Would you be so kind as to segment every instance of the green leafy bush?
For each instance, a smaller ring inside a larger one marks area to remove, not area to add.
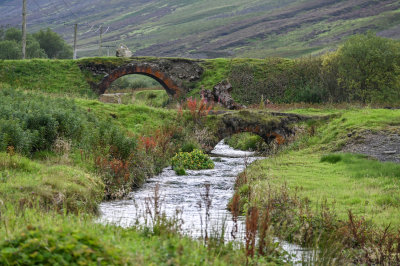
[[[184,168],[182,167],[177,167],[174,169],[177,175],[180,176],[186,175],[186,172]]]
[[[92,114],[83,109],[78,107],[73,100],[61,99],[56,99],[32,93],[28,93],[8,88],[0,90],[0,151],[6,151],[7,147],[13,146],[18,153],[30,156],[36,152],[52,150],[53,146],[58,138],[66,139],[72,141],[74,147],[83,149],[89,152],[98,152],[105,149],[115,158],[121,159],[125,159],[129,157],[130,153],[136,149],[136,139],[126,137],[123,131],[108,121],[100,120]]]
[[[214,163],[210,158],[208,155],[204,154],[201,150],[197,149],[196,149],[191,152],[180,152],[173,157],[172,160],[172,165],[174,169],[182,168],[187,169],[193,170],[208,169],[213,169],[214,167]]]
[[[108,265],[123,264],[123,260],[108,246],[92,236],[82,231],[74,231],[69,228],[57,231],[56,230],[30,227],[18,236],[10,240],[0,242],[0,264],[3,265]]]
[[[187,141],[183,143],[181,150],[183,152],[191,152],[196,149],[199,149],[200,147],[200,146],[197,142],[191,141]]]
[[[323,162],[325,162],[333,164],[337,163],[341,161],[342,161],[342,155],[340,154],[329,154],[331,155],[326,155],[322,156],[320,161]]]
[[[400,100],[400,44],[396,41],[389,39],[376,36],[373,32],[363,35],[362,34],[351,37],[337,52],[331,63],[337,65],[337,85],[342,88],[349,101],[374,102],[391,102]]]
[[[238,149],[246,151],[252,151],[259,150],[263,147],[262,146],[264,143],[263,139],[259,136],[254,134],[245,132],[246,133],[242,133],[233,135],[225,140],[228,145],[235,149]]]

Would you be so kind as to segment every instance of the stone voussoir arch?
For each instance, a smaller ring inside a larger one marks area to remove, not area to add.
[[[82,71],[88,71],[97,80],[102,80],[98,83],[88,81],[94,91],[98,94],[104,94],[105,92],[115,80],[126,75],[135,74],[146,75],[158,81],[171,97],[180,97],[188,91],[188,84],[199,80],[203,72],[203,68],[199,64],[200,61],[186,59],[172,58],[131,58],[131,59],[122,64],[106,64],[99,61],[98,63],[95,59],[92,61],[88,60],[83,64],[79,65]]]
[[[221,122],[218,131],[218,136],[220,140],[238,133],[249,132],[260,136],[268,144],[275,140],[278,145],[286,143],[289,137],[295,135],[295,130],[292,125],[301,121],[305,121],[311,119],[311,117],[296,114],[272,112],[260,111],[256,112],[252,112],[246,110],[229,112],[219,115],[221,116]]]

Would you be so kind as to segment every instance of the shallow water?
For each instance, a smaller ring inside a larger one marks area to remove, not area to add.
[[[173,217],[178,209],[180,212],[179,218],[183,220],[182,228],[185,234],[195,237],[200,237],[205,235],[206,213],[205,206],[208,202],[203,198],[206,191],[206,185],[210,186],[210,196],[211,206],[209,212],[210,216],[207,233],[209,236],[214,231],[220,232],[223,224],[226,230],[224,236],[226,240],[232,240],[231,234],[234,224],[232,221],[232,216],[227,209],[227,205],[234,192],[233,187],[237,175],[245,169],[245,166],[262,157],[254,157],[254,153],[235,150],[230,147],[221,141],[214,149],[211,153],[215,165],[215,169],[194,171],[188,170],[186,176],[177,176],[173,170],[169,167],[163,170],[161,174],[151,179],[142,187],[136,190],[131,193],[129,199],[102,203],[100,206],[101,218],[101,222],[116,224],[125,227],[133,226],[136,222],[143,223],[146,210],[146,203],[152,202],[152,198],[157,185],[160,195],[161,210],[166,213],[168,217]],[[299,246],[286,243],[280,241],[282,248],[295,256],[295,261],[301,260],[304,255],[302,250]],[[237,239],[243,239],[244,225],[244,218],[240,218],[238,224],[238,230]]]

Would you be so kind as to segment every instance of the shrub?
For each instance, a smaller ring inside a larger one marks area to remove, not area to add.
[[[333,164],[337,163],[341,161],[342,161],[342,155],[338,154],[332,154],[323,156],[322,157],[320,161],[323,162],[327,162]]]
[[[245,132],[247,133],[244,133],[236,134],[226,139],[226,143],[230,146],[236,149],[245,150],[243,151],[248,151],[253,150],[251,151],[259,150],[261,149],[264,142],[262,138],[260,136],[249,133]]]
[[[202,98],[199,102],[196,98],[191,97],[186,99],[186,105],[190,112],[194,121],[196,122],[200,122],[200,120],[204,117],[206,117],[213,108],[213,104],[209,104],[206,99]]]
[[[174,169],[178,168],[182,167],[181,168],[193,170],[208,169],[213,169],[214,167],[214,163],[210,158],[208,155],[204,154],[201,150],[197,149],[196,149],[189,153],[187,152],[180,152],[173,157],[172,160],[172,165]]]
[[[330,95],[338,95],[334,90],[339,90],[346,98],[342,100],[353,101],[360,101],[365,103],[376,102],[395,102],[400,100],[400,44],[396,41],[386,38],[378,37],[370,31],[368,34],[361,34],[351,37],[344,45],[340,47],[335,55],[331,55],[326,59],[325,66],[330,74],[336,75],[336,86],[331,87]]]
[[[177,167],[174,169],[176,173],[178,176],[182,176],[186,175],[186,171],[185,170],[183,167]]]
[[[76,231],[69,229],[57,230],[38,228],[29,227],[18,236],[10,240],[0,242],[0,264],[5,265],[107,265],[123,263],[122,259],[118,257],[115,252],[104,243],[101,242],[96,238],[82,231]]]
[[[136,139],[126,137],[123,131],[111,123],[110,121],[100,120],[92,114],[83,109],[78,107],[73,100],[59,99],[42,96],[32,93],[25,93],[21,91],[5,88],[0,91],[0,151],[5,151],[8,146],[13,146],[17,152],[28,156],[32,155],[36,152],[47,151],[51,150],[57,139],[71,140],[74,147],[84,148],[86,151],[98,153],[102,150],[111,154],[112,157],[119,159],[124,159],[128,158],[131,152],[136,149]]]
[[[183,152],[191,152],[196,149],[199,149],[200,148],[198,143],[192,141],[188,141],[184,143],[183,144],[181,150]]]

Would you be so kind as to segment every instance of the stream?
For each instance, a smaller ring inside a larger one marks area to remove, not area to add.
[[[211,154],[216,168],[207,170],[187,170],[185,176],[178,176],[171,167],[166,168],[157,176],[148,180],[142,187],[132,192],[127,199],[115,201],[105,202],[100,205],[100,222],[114,224],[125,227],[133,226],[138,223],[143,224],[146,210],[153,209],[155,189],[160,194],[160,209],[169,217],[178,217],[183,222],[182,227],[184,233],[196,238],[206,235],[206,223],[208,236],[213,235],[213,232],[221,232],[223,226],[225,229],[224,240],[233,240],[231,234],[234,225],[231,214],[227,209],[227,205],[234,192],[234,184],[237,175],[244,170],[245,166],[264,157],[255,157],[254,153],[235,150],[222,141],[215,146]],[[309,256],[308,252],[297,245],[279,241],[282,248],[290,254],[293,262],[303,261]],[[244,217],[239,217],[236,240],[243,241],[245,229]],[[206,221],[206,203],[210,203],[208,223]],[[209,189],[209,196],[205,197],[207,185]]]

